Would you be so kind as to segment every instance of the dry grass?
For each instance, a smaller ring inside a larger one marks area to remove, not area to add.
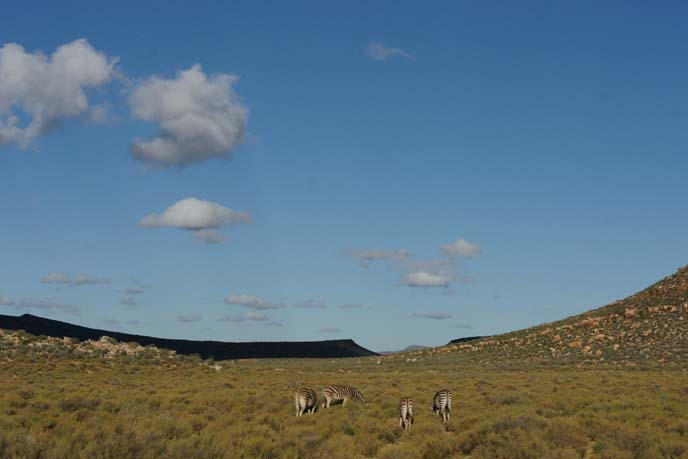
[[[682,368],[610,369],[509,369],[454,363],[412,365],[390,360],[377,365],[377,359],[297,360],[246,362],[222,362],[219,372],[197,359],[160,359],[150,355],[114,357],[62,353],[39,354],[14,351],[12,360],[0,360],[0,458],[324,458],[471,458],[475,459],[568,458],[688,458],[688,373]],[[292,393],[298,385],[319,389],[332,382],[356,385],[370,402],[365,405],[351,403],[295,418]],[[444,386],[455,391],[455,405],[451,421],[445,427],[431,411],[433,393]],[[397,406],[400,396],[411,395],[416,403],[415,424],[405,433],[398,427]]]

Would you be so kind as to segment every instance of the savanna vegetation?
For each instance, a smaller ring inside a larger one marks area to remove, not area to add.
[[[665,367],[636,366],[630,369],[595,367],[525,368],[459,362],[370,358],[326,360],[274,360],[211,362],[147,350],[137,353],[77,352],[70,345],[34,346],[26,335],[18,342],[0,349],[0,458],[323,458],[369,458],[390,459],[415,458],[576,459],[688,458],[688,372],[680,365]],[[301,385],[318,389],[335,382],[357,386],[369,401],[366,405],[351,403],[295,418],[292,391]],[[444,426],[431,410],[432,396],[441,387],[454,391],[454,407],[451,421]],[[416,401],[415,423],[406,433],[399,427],[396,409],[399,398],[408,395]]]

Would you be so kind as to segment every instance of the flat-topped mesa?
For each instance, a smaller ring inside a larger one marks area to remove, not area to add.
[[[373,356],[377,354],[360,346],[350,339],[304,342],[237,342],[199,341],[161,338],[122,333],[90,328],[27,314],[20,316],[10,316],[0,315],[0,329],[23,330],[34,335],[42,335],[59,338],[76,338],[80,340],[99,340],[103,336],[111,337],[120,342],[137,343],[142,346],[154,345],[158,348],[172,350],[185,355],[197,354],[204,358],[212,357],[216,360],[264,358],[328,358]]]

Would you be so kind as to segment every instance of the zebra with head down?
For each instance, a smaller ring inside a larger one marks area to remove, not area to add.
[[[300,388],[295,391],[294,396],[296,412],[296,416],[302,416],[304,412],[309,412],[313,413],[316,409],[317,405],[317,395],[315,391],[309,388]]]
[[[359,401],[366,404],[366,400],[360,391],[354,387],[346,385],[332,385],[324,388],[322,392],[324,399],[322,403],[322,408],[329,408],[330,404],[335,401],[342,401],[342,406],[349,400]]]

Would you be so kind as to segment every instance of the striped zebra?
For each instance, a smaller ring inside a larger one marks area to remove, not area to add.
[[[443,421],[445,423],[449,420],[453,396],[452,392],[448,390],[444,389],[437,392],[434,397],[433,406],[433,412],[441,416]]]
[[[413,424],[413,400],[409,397],[405,397],[400,400],[399,406],[400,426],[406,431],[410,425]]]
[[[351,386],[345,385],[330,385],[321,390],[325,400],[322,403],[323,408],[328,408],[332,402],[341,400],[343,405],[350,399],[364,403],[367,403],[361,392],[357,389]]]
[[[302,416],[304,412],[309,412],[313,413],[316,409],[317,405],[317,395],[315,391],[309,388],[300,388],[295,391],[294,396],[295,405],[296,411],[296,416]]]

